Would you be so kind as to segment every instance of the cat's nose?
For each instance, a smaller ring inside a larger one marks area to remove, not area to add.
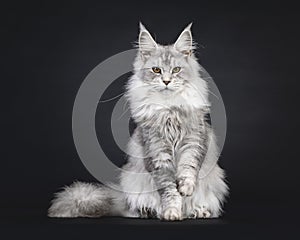
[[[169,80],[163,80],[163,82],[166,86],[172,81]]]

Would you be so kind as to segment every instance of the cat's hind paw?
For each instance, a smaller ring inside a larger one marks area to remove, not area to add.
[[[140,209],[139,212],[139,216],[142,218],[156,218],[157,216],[157,214],[155,210],[150,208],[144,207]]]
[[[189,218],[209,218],[211,217],[211,213],[207,208],[205,205],[201,205],[203,206],[197,207],[195,208],[189,216]]]

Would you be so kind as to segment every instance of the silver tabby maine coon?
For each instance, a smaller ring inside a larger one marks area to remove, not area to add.
[[[193,52],[195,48],[191,32],[191,24],[185,28],[173,45],[159,45],[141,23],[138,43],[138,51],[134,64],[134,71],[127,84],[126,93],[132,117],[137,125],[128,145],[128,161],[123,167],[123,171],[120,175],[119,189],[123,191],[117,191],[112,188],[99,184],[76,182],[62,191],[56,194],[48,213],[49,217],[89,217],[112,216],[137,217],[147,218],[152,217],[164,220],[181,220],[187,218],[216,218],[222,213],[222,206],[228,191],[224,178],[224,172],[217,164],[219,154],[213,130],[205,118],[210,108],[207,83],[201,76],[201,68]],[[141,174],[127,174],[128,172],[139,173]]]

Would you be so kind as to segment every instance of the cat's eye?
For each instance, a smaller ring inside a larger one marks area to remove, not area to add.
[[[161,69],[157,67],[153,67],[152,70],[154,73],[161,73]]]
[[[179,67],[174,67],[172,71],[172,73],[177,73],[182,69]]]

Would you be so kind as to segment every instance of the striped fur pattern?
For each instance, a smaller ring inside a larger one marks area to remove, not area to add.
[[[134,74],[128,81],[126,94],[130,107],[131,114],[137,126],[128,145],[128,162],[122,168],[127,171],[141,173],[145,173],[138,176],[121,173],[120,180],[121,193],[117,193],[105,187],[97,187],[83,199],[77,200],[74,192],[85,192],[87,186],[82,184],[66,190],[58,195],[50,209],[49,216],[64,217],[116,215],[131,217],[155,217],[165,220],[181,220],[187,218],[196,218],[219,217],[222,211],[222,205],[228,192],[228,188],[225,182],[224,172],[217,164],[219,154],[213,129],[204,119],[209,110],[207,82],[201,78],[201,68],[193,53],[195,47],[191,32],[191,25],[184,29],[174,44],[165,46],[157,44],[143,25],[140,24],[139,51],[134,63]],[[75,203],[79,201],[80,204],[66,204],[70,202]],[[111,208],[107,208],[108,201]],[[83,211],[88,208],[88,212]]]

